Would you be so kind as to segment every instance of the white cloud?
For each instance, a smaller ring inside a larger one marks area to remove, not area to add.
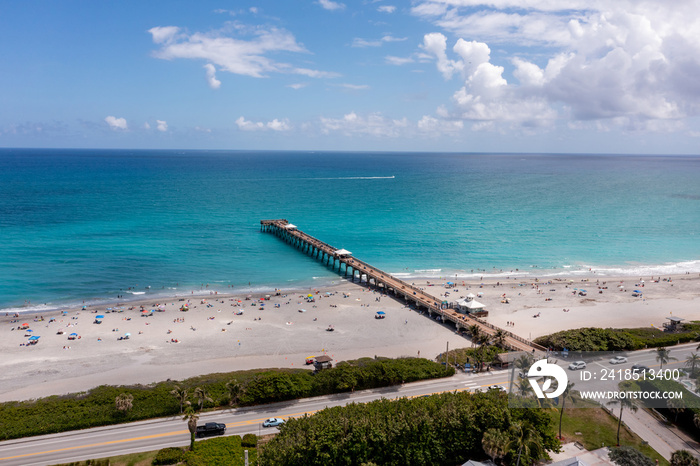
[[[344,83],[345,84],[340,84],[341,87],[351,90],[365,90],[370,89],[370,85],[359,85]]]
[[[324,9],[333,11],[334,10],[338,10],[343,9],[345,8],[345,4],[328,0],[319,0],[319,2],[318,2]]]
[[[613,2],[600,0],[423,0],[412,7],[412,13],[425,19],[453,36],[459,37],[450,53],[445,33],[437,32],[425,35],[418,59],[431,59],[446,80],[459,74],[463,81],[452,97],[452,109],[443,108],[446,117],[473,120],[481,127],[492,127],[499,122],[526,127],[551,125],[555,121],[599,121],[593,127],[601,131],[612,127],[635,131],[679,131],[679,120],[700,114],[700,23],[695,2],[685,1],[670,3],[660,0],[620,0]],[[498,47],[500,63],[494,63],[490,53],[490,44]],[[512,72],[513,82],[505,80]]]
[[[151,128],[150,124],[148,122],[144,122],[143,127],[146,130],[150,130]]]
[[[362,48],[367,47],[378,47],[387,42],[398,42],[407,40],[407,37],[401,38],[397,38],[390,35],[386,35],[381,38],[374,40],[368,40],[360,38],[354,38],[353,40],[352,47],[358,47]]]
[[[412,57],[407,57],[385,56],[385,60],[388,64],[400,66],[403,65],[410,63],[414,63],[415,61]]]
[[[221,82],[216,77],[216,69],[214,65],[210,64],[205,64],[204,67],[206,71],[206,76],[208,84],[212,89],[219,89]]]
[[[152,35],[154,43],[160,44],[163,43],[168,43],[173,40],[176,36],[180,29],[174,26],[169,26],[165,27],[155,27],[148,30]]]
[[[383,6],[379,6],[377,9],[377,11],[384,13],[388,13],[390,14],[395,12],[397,8],[396,6],[384,5]]]
[[[123,118],[117,118],[113,116],[107,116],[104,121],[109,125],[111,129],[116,130],[128,130],[127,120]]]
[[[462,121],[457,121],[441,120],[431,116],[422,116],[422,118],[417,124],[418,129],[422,132],[431,136],[438,136],[446,134],[455,134],[463,131],[464,125]]]
[[[311,77],[324,78],[337,77],[337,73],[295,67],[289,64],[275,61],[267,56],[279,52],[307,53],[306,49],[298,43],[292,34],[279,28],[249,27],[236,23],[232,23],[222,30],[205,33],[184,33],[175,27],[155,27],[149,30],[153,37],[153,42],[162,46],[153,53],[155,57],[168,60],[179,58],[204,60],[208,62],[205,67],[209,84],[212,88],[218,88],[221,82],[214,77],[217,70],[252,77],[265,77],[269,73],[281,73],[298,74]]]
[[[286,86],[295,90],[298,90],[308,86],[308,83],[293,83],[295,84],[290,84]]]
[[[268,122],[266,126],[270,129],[276,131],[289,131],[291,128],[287,119],[280,121],[276,119],[271,120],[273,121]]]
[[[274,119],[266,123],[260,122],[255,122],[247,120],[242,115],[235,122],[240,130],[245,131],[263,131],[267,130],[280,131],[290,131],[292,128],[287,119],[280,120]]]
[[[168,130],[168,126],[166,121],[160,120],[156,120],[157,126],[157,130],[162,132],[166,132]]]
[[[339,132],[345,135],[350,136],[360,134],[382,137],[387,137],[396,138],[406,133],[406,130],[409,126],[408,120],[405,118],[399,120],[389,119],[378,113],[372,113],[365,117],[359,116],[353,111],[339,119],[327,118],[321,117],[321,131],[325,134],[329,134],[332,132]]]

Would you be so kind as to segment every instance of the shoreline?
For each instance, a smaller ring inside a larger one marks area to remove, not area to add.
[[[334,362],[376,356],[418,356],[433,359],[449,345],[450,349],[472,346],[469,339],[456,334],[453,326],[439,323],[407,307],[404,303],[359,284],[340,279],[336,285],[255,293],[217,293],[165,299],[149,297],[128,303],[79,307],[62,310],[0,316],[0,348],[5,356],[0,366],[0,401],[19,400],[82,391],[104,384],[115,385],[144,384],[217,372],[274,367],[305,367],[305,357],[328,353]],[[485,320],[527,339],[570,328],[589,327],[661,327],[670,315],[689,320],[700,320],[700,276],[694,273],[660,277],[610,277],[504,278],[479,281],[455,280],[455,287],[446,288],[447,279],[406,280],[441,298],[454,302],[469,293],[476,294],[490,314]],[[42,337],[36,345],[24,346],[31,335]],[[386,319],[374,319],[378,310],[386,311]],[[29,324],[30,332],[16,329],[24,323]],[[102,324],[93,324],[96,315],[103,315]],[[79,333],[77,340],[67,340],[69,333]],[[643,291],[641,298],[630,295],[636,289]],[[181,311],[182,304],[190,302],[189,311]],[[578,293],[583,289],[588,290],[585,297]],[[269,294],[270,300],[257,301]],[[118,339],[130,333],[129,340]]]
[[[650,265],[600,266],[574,265],[548,269],[531,266],[526,269],[497,270],[493,268],[489,269],[456,270],[438,269],[423,269],[410,272],[386,272],[396,278],[409,282],[443,281],[474,282],[482,282],[487,283],[506,280],[522,280],[527,281],[538,280],[573,279],[577,281],[582,279],[623,280],[637,277],[660,276],[681,277],[687,273],[700,275],[700,260],[687,260],[681,262]],[[241,294],[264,295],[275,289],[279,284],[267,284],[247,287],[244,285],[236,289],[215,284],[210,286],[178,290],[175,286],[164,286],[157,288],[146,287],[136,290],[129,288],[120,291],[122,298],[102,296],[55,302],[48,301],[42,304],[27,304],[0,308],[0,315],[8,313],[33,314],[64,310],[83,306],[112,306],[120,304],[138,304],[144,300],[168,300],[191,297],[205,297],[210,295],[210,291],[220,294],[240,295]],[[324,288],[337,286],[345,282],[346,278],[333,272],[333,277],[313,277],[307,281],[293,286],[280,285],[288,292],[302,291],[313,288]]]

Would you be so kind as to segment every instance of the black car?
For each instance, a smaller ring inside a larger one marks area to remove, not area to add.
[[[643,374],[650,370],[650,368],[646,366],[638,364],[636,364],[631,367],[633,373],[639,373],[641,372]]]

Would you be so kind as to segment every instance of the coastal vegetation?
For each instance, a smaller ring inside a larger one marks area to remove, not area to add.
[[[532,464],[535,460],[546,457],[545,450],[558,450],[559,444],[555,432],[553,419],[545,409],[509,409],[507,396],[500,391],[492,390],[485,393],[448,393],[410,399],[380,400],[365,404],[351,404],[344,407],[327,408],[311,416],[290,419],[280,429],[280,433],[267,443],[260,453],[261,463],[272,465],[304,464],[308,465],[393,464],[460,464],[470,459],[502,458],[506,464],[515,464],[520,454],[520,464]]]
[[[269,369],[210,374],[179,381],[167,381],[149,385],[121,386],[101,386],[86,392],[19,402],[7,402],[0,404],[0,439],[9,439],[67,431],[153,418],[182,415],[190,406],[206,409],[255,405],[369,388],[374,388],[427,379],[451,376],[454,370],[441,364],[420,358],[364,358],[352,361],[341,362],[334,368],[320,371],[315,375],[306,369]]]
[[[557,350],[567,349],[571,351],[628,351],[649,348],[665,347],[700,339],[700,322],[690,322],[682,325],[681,330],[674,332],[665,332],[654,327],[621,329],[588,327],[563,331],[537,338],[535,342],[543,346]]]

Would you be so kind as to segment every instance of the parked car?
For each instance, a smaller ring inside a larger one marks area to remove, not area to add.
[[[583,361],[577,361],[573,362],[568,366],[569,370],[578,370],[586,368],[586,363]]]
[[[616,356],[609,360],[610,364],[620,364],[625,363],[629,360],[625,357],[621,356]]]
[[[281,425],[285,422],[283,419],[277,418],[270,418],[262,422],[263,427],[276,427]]]

